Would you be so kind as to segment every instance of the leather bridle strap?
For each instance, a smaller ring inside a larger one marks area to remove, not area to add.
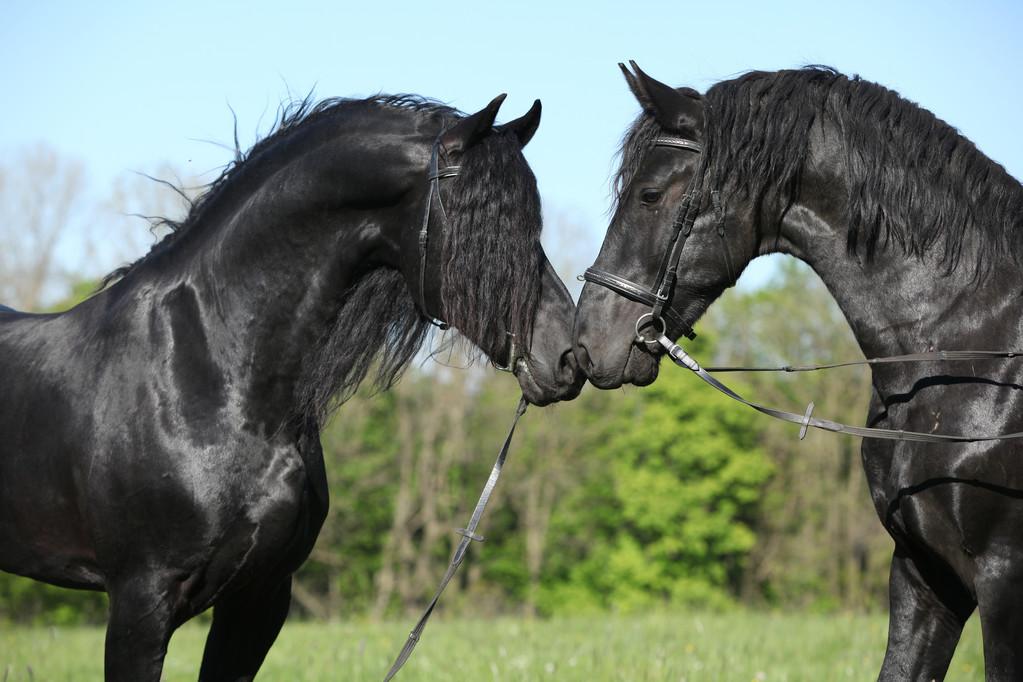
[[[648,305],[653,309],[658,306],[659,302],[656,294],[648,289],[617,275],[591,267],[583,275],[584,280],[603,286],[631,300]],[[661,315],[673,324],[674,328],[683,330],[682,334],[690,338],[695,338],[695,333],[672,308],[662,308]]]
[[[687,188],[672,225],[669,247],[662,258],[653,287],[646,287],[623,277],[594,267],[588,268],[582,277],[586,281],[603,286],[628,299],[651,306],[652,322],[665,317],[680,334],[691,339],[695,337],[695,332],[670,305],[677,279],[677,272],[681,258],[681,253],[690,234],[700,209],[702,194],[696,185],[701,174],[699,167]],[[703,149],[700,143],[686,138],[667,136],[657,136],[652,142],[653,146],[663,146],[700,153]]]
[[[661,333],[657,339],[675,364],[693,371],[700,379],[728,397],[770,417],[800,425],[799,439],[803,439],[809,427],[871,439],[935,443],[996,441],[1023,438],[1023,431],[994,435],[965,435],[943,434],[856,426],[811,416],[815,403],[810,403],[803,415],[762,405],[746,399],[728,387],[702,367],[677,344]],[[902,362],[1006,358],[1023,357],[1019,352],[957,351],[935,351],[912,355],[798,368],[753,368],[748,371],[806,371],[858,364],[875,364],[881,362]],[[734,368],[737,372],[743,368]]]
[[[439,212],[442,230],[448,229],[448,222],[439,185],[441,179],[456,177],[461,173],[461,165],[439,166],[441,141],[439,135],[433,143],[428,169],[429,189],[427,195],[423,217],[418,237],[419,259],[419,281],[418,304],[421,311],[430,323],[442,330],[448,329],[450,325],[445,321],[429,312],[426,302],[426,273],[428,262],[431,210],[435,200]],[[510,336],[507,366],[502,366],[494,362],[494,368],[515,374],[518,360],[521,356],[516,354],[522,351],[516,343],[515,333],[505,332]]]
[[[436,194],[436,203],[439,210],[442,226],[446,226],[447,221],[439,186],[440,179],[459,176],[461,166],[447,166],[439,169],[440,136],[433,143],[428,170],[429,186],[423,218],[418,238],[419,256],[419,306],[424,315],[436,326],[442,329],[448,329],[448,324],[439,318],[430,314],[427,309],[425,283],[428,256],[429,234],[429,229],[432,205]]]
[[[671,136],[657,136],[652,142],[654,146],[664,146],[677,148],[702,153],[703,148],[700,143],[690,139]]]
[[[472,541],[484,542],[484,538],[475,532],[503,468],[517,423],[527,408],[526,398],[521,397],[513,421],[468,524],[457,532],[462,535],[462,539],[453,554],[452,558],[436,592],[417,623],[409,635],[402,649],[384,678],[384,682],[389,682],[397,673],[411,655],[444,590],[461,564]]]

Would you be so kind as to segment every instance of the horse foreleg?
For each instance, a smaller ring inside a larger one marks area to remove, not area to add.
[[[254,678],[272,644],[275,640],[288,614],[291,596],[291,576],[282,581],[271,585],[262,584],[248,587],[222,599],[215,607],[212,626],[207,640],[199,678],[201,682],[248,682]]]
[[[879,680],[914,680],[927,681],[944,679],[963,627],[975,607],[972,597],[952,576],[939,568],[927,565],[922,566],[897,547],[890,568],[890,618],[887,649]]]
[[[105,682],[159,682],[170,636],[176,626],[174,608],[177,597],[170,584],[156,576],[146,575],[124,580],[108,587],[109,598],[109,615],[105,647]]]
[[[990,566],[982,566],[982,576],[977,579],[977,594],[983,638],[985,672],[987,681],[1023,680],[1023,593],[1020,588],[1023,584],[1023,562],[1015,559],[993,561]]]

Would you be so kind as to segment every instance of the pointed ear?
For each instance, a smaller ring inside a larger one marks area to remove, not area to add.
[[[494,128],[494,122],[501,105],[506,98],[506,94],[501,94],[496,97],[484,108],[477,112],[460,120],[441,135],[441,143],[447,153],[460,153],[477,143],[492,132]]]
[[[702,137],[704,125],[704,110],[701,98],[697,95],[688,94],[654,79],[641,70],[635,62],[630,60],[630,64],[634,73],[630,73],[624,65],[619,64],[633,93],[646,111],[651,112],[663,129],[698,139]]]
[[[648,98],[644,90],[643,91],[632,72],[622,63],[617,63],[624,76],[630,90],[641,104],[646,108],[646,103]]]
[[[499,130],[514,132],[518,139],[521,147],[525,147],[532,138],[536,131],[540,122],[541,114],[541,101],[537,98],[529,110],[521,117],[511,121],[499,127]]]

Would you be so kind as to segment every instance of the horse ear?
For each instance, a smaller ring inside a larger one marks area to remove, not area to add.
[[[693,137],[702,136],[704,125],[704,111],[701,98],[678,90],[651,77],[641,70],[635,62],[630,60],[634,75],[623,64],[619,64],[633,93],[646,111],[651,112],[663,129]]]
[[[512,131],[518,139],[521,147],[525,147],[532,138],[536,131],[540,122],[542,105],[540,100],[536,99],[529,110],[521,117],[513,120],[499,127],[500,131]]]
[[[501,105],[506,98],[506,94],[500,94],[481,110],[460,120],[442,134],[440,140],[445,150],[449,153],[460,153],[477,143],[492,132],[494,128],[494,122]]]
[[[617,63],[624,76],[630,90],[641,104],[646,108],[648,104],[649,99],[646,93],[641,87],[632,73],[623,63]]]

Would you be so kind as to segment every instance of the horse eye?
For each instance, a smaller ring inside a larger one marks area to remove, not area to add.
[[[658,202],[663,194],[661,190],[655,189],[643,189],[640,196],[642,202],[645,204],[653,204]]]

